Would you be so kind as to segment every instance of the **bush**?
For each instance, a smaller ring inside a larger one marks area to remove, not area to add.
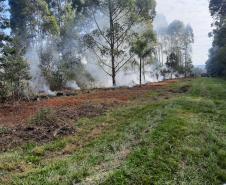
[[[30,75],[29,74],[29,66],[22,56],[23,54],[20,50],[20,49],[16,47],[16,41],[11,42],[13,43],[9,43],[3,47],[2,51],[2,55],[0,58],[0,95],[1,101],[5,101],[5,99],[9,96],[13,96],[13,98],[20,98],[23,93],[24,88],[24,84],[29,80],[31,79]]]
[[[35,117],[31,119],[30,123],[33,125],[40,126],[48,126],[55,125],[57,123],[57,119],[55,114],[54,113],[54,112],[49,109],[43,109],[39,111]]]
[[[8,90],[6,86],[0,84],[0,102],[3,103],[6,101],[8,94]]]

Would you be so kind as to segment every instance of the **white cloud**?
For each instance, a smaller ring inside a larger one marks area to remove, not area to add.
[[[212,40],[208,37],[208,33],[211,32],[211,25],[212,19],[210,15],[208,7],[209,1],[207,0],[156,0],[157,2],[157,12],[165,15],[168,21],[169,22],[170,22],[176,19],[181,20],[186,24],[190,24],[193,27],[195,36],[195,43],[193,49],[193,58],[194,64],[205,64],[205,63],[208,58],[208,51],[211,46]]]

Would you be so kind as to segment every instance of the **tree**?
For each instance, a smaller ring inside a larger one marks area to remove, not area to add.
[[[1,89],[0,94],[0,98],[1,100],[5,100],[8,96],[12,96],[15,98],[19,98],[24,93],[24,89],[27,84],[28,80],[30,79],[29,72],[29,68],[27,63],[23,58],[22,56],[24,51],[20,41],[19,40],[16,36],[17,35],[10,35],[10,31],[9,31],[11,24],[10,25],[9,15],[8,17],[9,12],[8,1],[2,0],[0,2],[0,31],[1,35],[0,40],[0,45],[1,51],[0,49],[1,54],[0,59],[0,87]]]
[[[34,40],[36,41],[44,36],[44,35],[49,34],[58,34],[59,32],[59,28],[57,22],[55,18],[51,13],[47,3],[45,0],[9,0],[10,12],[10,20],[11,24],[12,34],[18,38],[20,43],[22,44],[22,46],[26,48],[30,46],[30,43],[34,42]]]
[[[194,35],[192,27],[189,25],[187,25],[185,29],[184,38],[184,42],[183,40],[184,44],[184,76],[187,77],[189,73],[190,74],[191,74],[193,66],[192,63],[192,56],[191,58],[192,49],[191,44],[195,43],[194,42]]]
[[[9,23],[9,19],[6,14],[7,12],[7,5],[6,0],[0,0],[0,47],[1,49],[4,45],[4,42],[8,41],[9,39],[10,41],[10,38],[8,34],[6,34],[6,30],[9,29],[10,25]]]
[[[210,11],[213,18],[214,18],[214,22],[213,27],[214,27],[213,32],[209,35],[213,37],[213,45],[209,52],[209,58],[206,65],[208,74],[212,76],[226,76],[226,64],[225,60],[226,50],[226,17],[225,19],[226,13],[226,2],[223,0],[211,0],[209,6]]]
[[[169,25],[167,29],[167,33],[169,40],[169,46],[168,55],[171,55],[173,53],[177,56],[179,61],[179,65],[182,66],[184,65],[183,56],[184,46],[185,30],[185,26],[183,22],[178,20],[176,20],[169,24]]]
[[[96,8],[91,10],[91,16],[96,27],[92,32],[85,35],[84,40],[87,45],[89,49],[93,51],[97,58],[99,65],[107,75],[109,75],[112,79],[113,86],[116,86],[116,79],[117,73],[135,56],[129,52],[130,48],[130,43],[132,39],[136,37],[136,32],[133,28],[139,21],[140,25],[141,23],[148,20],[152,21],[154,17],[155,13],[155,2],[152,0],[100,0]],[[101,16],[107,22],[103,24],[97,21],[97,16]]]
[[[137,55],[139,58],[138,67],[139,65],[139,81],[141,86],[142,84],[142,69],[143,71],[143,75],[145,79],[145,65],[149,63],[149,65],[153,54],[155,50],[154,43],[156,39],[155,40],[155,35],[152,29],[153,28],[151,28],[141,36],[136,39],[134,43],[133,43],[131,48],[131,52]],[[148,62],[144,59],[148,57],[150,57],[149,58]],[[137,64],[136,60],[134,61],[135,65]]]
[[[15,98],[19,98],[24,93],[23,91],[26,85],[27,85],[27,81],[30,80],[29,71],[29,67],[28,65],[21,55],[22,50],[19,50],[18,42],[17,42],[15,38],[14,40],[10,42],[5,45],[2,51],[2,55],[0,59],[0,80],[5,88],[4,90],[5,92],[5,97],[8,96],[12,96]]]
[[[0,3],[0,50],[1,54],[0,59],[0,100],[3,101],[6,97],[8,92],[7,85],[5,81],[5,79],[3,75],[4,70],[3,69],[3,61],[2,63],[3,57],[3,50],[7,42],[10,41],[10,38],[8,34],[6,34],[6,29],[10,28],[9,27],[9,20],[6,15],[7,11],[6,2],[5,0],[1,0]]]
[[[207,72],[210,76],[218,76],[222,77],[226,76],[226,61],[226,46],[222,47],[218,47],[216,46],[212,48],[211,48],[209,52],[209,58],[206,64]]]
[[[67,0],[28,0],[9,0],[11,16],[11,22],[12,34],[16,36],[20,41],[25,53],[30,53],[28,48],[32,48],[36,52],[38,57],[37,61],[30,61],[31,65],[34,63],[40,63],[41,72],[37,73],[38,77],[34,73],[33,79],[39,78],[40,75],[44,76],[46,85],[55,90],[63,87],[69,78],[68,75],[68,71],[70,71],[70,77],[76,78],[71,80],[79,81],[83,78],[83,82],[90,80],[90,76],[81,62],[81,57],[77,54],[82,54],[81,44],[79,36],[81,30],[79,25],[78,27],[78,19],[82,20],[87,13],[91,5],[95,5],[95,1],[85,0],[87,1]],[[72,70],[69,69],[71,68],[80,70],[74,70],[71,76]],[[68,65],[70,68],[66,69]]]
[[[202,75],[202,74],[206,73],[205,69],[203,69],[198,67],[194,67],[192,71],[193,78],[194,77],[201,77]]]
[[[161,66],[165,66],[164,65],[165,54],[167,54],[168,45],[168,41],[167,32],[168,24],[167,20],[165,16],[158,13],[154,21],[155,30],[157,34],[157,42],[156,55],[158,62]]]
[[[176,68],[174,68],[173,73],[175,73],[175,75],[183,75],[186,77],[189,75],[192,70],[193,65],[192,64],[192,45],[194,42],[194,35],[192,27],[189,25],[185,26],[185,25],[182,21],[176,20],[167,25],[169,26],[161,29],[161,31],[157,31],[161,34],[160,40],[159,38],[160,46],[160,50],[164,50],[164,52],[163,52],[166,56],[166,63],[170,69],[169,69],[172,73],[172,68],[171,64],[170,59],[172,56],[172,54],[176,56],[178,61]],[[159,58],[159,60],[163,60],[163,57]],[[171,72],[171,76],[173,75]]]
[[[171,75],[171,79],[173,78],[173,74],[178,70],[179,64],[179,58],[176,54],[172,52],[167,58],[166,67],[167,65],[167,67],[170,71]]]

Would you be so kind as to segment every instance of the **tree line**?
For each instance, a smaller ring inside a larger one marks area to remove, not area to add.
[[[153,22],[156,15],[155,8],[157,3],[153,0],[49,0],[0,0],[0,46],[1,50],[0,63],[0,97],[6,97],[10,96],[17,97],[21,96],[29,86],[32,79],[31,68],[32,61],[28,61],[26,57],[31,48],[35,48],[39,62],[38,67],[43,77],[53,91],[62,89],[67,82],[72,80],[76,81],[81,88],[86,88],[87,82],[94,82],[95,80],[92,73],[86,69],[86,65],[83,61],[83,56],[91,53],[99,68],[108,76],[112,79],[112,85],[117,86],[117,75],[126,68],[137,68],[139,72],[139,81],[142,85],[142,75],[145,80],[146,67],[151,65],[156,66],[155,72],[157,77],[160,75],[165,76],[182,75],[186,76],[190,75],[192,66],[191,57],[191,45],[194,40],[192,28],[184,25],[181,21],[176,21],[171,24],[164,30],[164,34],[156,33],[153,28]]]
[[[213,29],[213,32],[208,35],[213,38],[213,42],[212,47],[209,52],[209,58],[207,62],[207,70],[209,75],[214,76],[218,76],[225,77],[226,75],[226,2],[223,0],[210,0],[209,8],[214,21],[212,25]]]
[[[193,72],[192,55],[192,45],[194,42],[194,33],[192,27],[189,25],[185,25],[182,21],[178,20],[174,20],[169,25],[165,20],[165,23],[163,27],[161,27],[157,30],[159,43],[158,41],[157,55],[158,59],[158,60],[162,66],[164,66],[160,71],[161,75],[166,78],[166,75],[170,75],[170,79],[174,75],[177,77],[182,76],[186,77],[191,76]]]

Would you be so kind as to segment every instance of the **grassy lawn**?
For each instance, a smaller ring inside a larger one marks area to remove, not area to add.
[[[142,184],[153,185],[157,184],[162,185],[168,184],[203,185],[223,185],[226,181],[226,81],[218,79],[213,79],[201,78],[199,79],[182,81],[172,85],[170,88],[176,91],[182,87],[189,86],[190,90],[185,93],[167,98],[152,98],[165,93],[163,89],[161,92],[151,92],[141,101],[137,100],[128,106],[123,107],[108,111],[105,115],[90,119],[84,118],[75,123],[77,130],[75,136],[71,136],[56,140],[50,143],[39,146],[32,144],[0,154],[0,184],[31,185],[45,185],[102,184],[111,185],[130,184],[137,185]]]

